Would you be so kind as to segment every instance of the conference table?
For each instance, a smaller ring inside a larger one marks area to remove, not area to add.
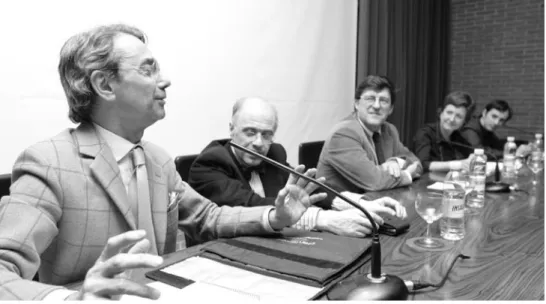
[[[434,283],[440,282],[454,258],[460,253],[470,256],[470,259],[458,260],[442,288],[427,288],[410,294],[409,300],[544,300],[544,182],[543,173],[539,174],[537,186],[533,186],[531,182],[533,177],[529,170],[525,172],[515,180],[515,187],[519,190],[508,193],[486,193],[485,207],[477,212],[465,214],[466,235],[463,240],[452,242],[446,251],[428,251],[410,246],[405,242],[411,238],[424,236],[426,232],[426,222],[416,213],[414,205],[416,195],[427,190],[427,186],[444,178],[445,174],[427,173],[410,186],[367,194],[370,198],[389,196],[401,202],[407,210],[410,227],[408,232],[394,237],[381,235],[382,265],[382,272],[398,276],[404,280],[417,280]],[[166,265],[185,256],[191,256],[201,249],[203,245],[198,245],[164,256]],[[370,267],[368,262],[351,275],[366,274],[370,272]],[[431,227],[431,237],[440,237],[438,220]],[[146,283],[150,280],[142,278]]]

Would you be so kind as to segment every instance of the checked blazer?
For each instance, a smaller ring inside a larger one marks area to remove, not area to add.
[[[83,280],[87,271],[95,262],[109,238],[124,232],[136,229],[135,222],[120,174],[119,168],[109,147],[97,133],[92,124],[82,124],[75,129],[67,129],[51,139],[40,142],[23,151],[13,166],[11,193],[0,200],[0,299],[30,300],[41,299],[51,291],[63,285]],[[174,251],[178,227],[195,239],[203,241],[223,237],[267,233],[262,223],[263,213],[272,207],[220,207],[201,196],[185,183],[176,172],[174,162],[165,151],[153,144],[143,141],[150,191],[152,218],[156,243],[160,255]],[[168,193],[174,190],[180,191],[178,199],[169,205]],[[30,281],[38,270],[41,282]]]

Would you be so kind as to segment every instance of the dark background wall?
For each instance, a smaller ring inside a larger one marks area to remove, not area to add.
[[[544,134],[544,2],[540,0],[452,0],[452,24],[450,69],[451,73],[450,90],[467,90],[478,102],[477,111],[480,111],[489,100],[495,98],[507,100],[514,110],[514,117],[507,125],[526,129]],[[501,136],[514,135],[521,139],[529,139],[528,136],[518,135],[517,131],[503,129],[499,131]]]

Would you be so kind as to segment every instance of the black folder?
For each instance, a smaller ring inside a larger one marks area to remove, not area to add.
[[[240,237],[229,239],[222,239],[211,242],[205,246],[196,255],[253,272],[323,289],[311,299],[316,299],[326,292],[330,287],[351,274],[369,260],[369,248],[372,240],[368,238],[354,238],[339,236],[328,233],[311,232],[293,229],[284,229],[282,233],[267,237]],[[194,281],[165,273],[160,269],[146,273],[147,277],[180,288],[190,285]]]

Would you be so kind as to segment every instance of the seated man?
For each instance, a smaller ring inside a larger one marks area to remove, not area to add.
[[[225,205],[234,206],[263,206],[273,205],[277,193],[289,179],[288,174],[280,169],[249,154],[230,146],[228,140],[212,141],[197,158],[190,169],[189,178],[189,184],[199,193],[221,206]],[[241,98],[234,104],[230,128],[231,141],[268,157],[287,166],[285,149],[279,144],[272,142],[278,125],[278,119],[276,110],[273,105],[260,98]],[[371,224],[359,210],[351,209],[342,211],[326,210],[316,207],[310,207],[294,227],[307,230],[323,230],[342,235],[362,237],[371,232]],[[378,223],[382,224],[382,218],[376,213],[385,213],[405,217],[405,209],[396,201],[390,198],[384,198],[371,202],[362,202]],[[316,172],[314,168],[308,171]],[[321,177],[319,181],[325,180]]]
[[[473,146],[477,148],[483,148],[487,154],[492,154],[499,159],[503,157],[505,141],[498,138],[494,131],[499,127],[502,126],[512,118],[512,109],[506,101],[502,100],[493,100],[487,104],[480,115],[469,121],[466,125],[462,127],[461,132],[464,138]],[[520,145],[517,150],[516,155],[519,156],[526,156],[530,151],[530,145]]]
[[[384,76],[368,76],[356,89],[353,114],[342,121],[335,126],[326,140],[319,159],[317,175],[326,177],[326,183],[340,191],[360,192],[384,190],[411,184],[413,179],[420,176],[423,170],[422,166],[418,158],[403,145],[400,141],[397,129],[385,120],[393,111],[395,100],[394,85]]]
[[[470,145],[462,136],[459,131],[465,122],[469,120],[475,108],[475,104],[472,98],[467,92],[456,91],[447,95],[444,100],[443,106],[439,110],[438,121],[427,124],[422,128],[418,130],[414,138],[414,143],[415,153],[419,158],[426,172],[427,171],[438,171],[461,170],[469,171],[469,167],[473,150]]]
[[[242,235],[270,234],[297,222],[310,204],[325,197],[320,194],[311,199],[303,188],[313,192],[312,187],[294,177],[289,178],[286,186],[280,188],[274,206],[244,207],[219,207],[190,188],[177,174],[172,158],[161,148],[142,139],[145,129],[165,116],[165,100],[170,81],[161,75],[156,61],[146,45],[146,36],[139,29],[124,25],[111,25],[96,28],[73,36],[64,45],[60,54],[59,73],[69,106],[69,117],[79,127],[65,130],[51,139],[40,142],[23,151],[13,167],[11,194],[0,199],[0,299],[32,300],[47,299],[110,299],[126,294],[155,299],[159,297],[159,290],[130,280],[128,270],[144,267],[158,267],[164,260],[157,255],[174,251],[177,226],[200,241]],[[63,285],[84,280],[79,290],[68,290]],[[38,270],[40,282],[31,281]]]

